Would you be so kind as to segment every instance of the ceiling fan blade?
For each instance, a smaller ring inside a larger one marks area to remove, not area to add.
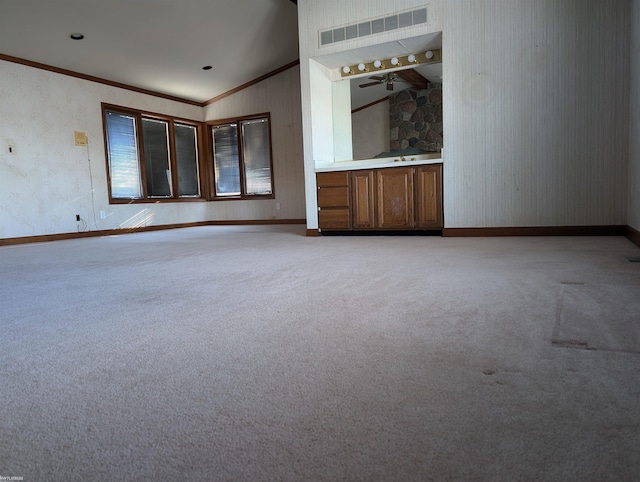
[[[378,76],[372,76],[368,78],[370,79],[380,81],[384,80],[384,77]]]
[[[377,85],[381,84],[383,82],[377,81],[379,82],[373,82],[364,84],[360,84],[359,87],[362,88]]]

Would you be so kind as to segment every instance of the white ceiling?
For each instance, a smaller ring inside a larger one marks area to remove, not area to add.
[[[11,56],[194,101],[203,102],[284,66],[298,59],[297,6],[289,0],[0,0],[0,53]],[[81,32],[86,38],[78,41],[70,39],[69,34]],[[210,71],[201,70],[204,65],[214,66]]]
[[[297,6],[289,0],[0,0],[0,53],[10,56],[198,102],[204,102],[298,60]],[[326,66],[332,68],[420,52],[441,47],[441,33],[436,33],[332,54],[318,59]],[[367,74],[352,78],[352,108],[357,108],[388,96],[384,85],[358,89],[357,84],[369,82]],[[432,82],[439,82],[442,74],[441,63],[418,67],[419,71]],[[74,32],[83,33],[85,38],[76,42],[69,37]],[[396,82],[394,93],[407,88],[409,84]],[[210,71],[202,70],[205,65],[214,66]]]

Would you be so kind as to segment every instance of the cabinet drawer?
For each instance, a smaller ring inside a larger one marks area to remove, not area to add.
[[[322,230],[329,230],[333,229],[338,230],[350,230],[350,212],[349,208],[333,208],[331,209],[321,209],[318,213],[319,228]]]
[[[349,207],[349,187],[326,187],[318,190],[318,207]]]
[[[345,186],[349,185],[349,171],[338,171],[336,172],[331,172],[317,173],[317,184],[318,188],[328,187]]]

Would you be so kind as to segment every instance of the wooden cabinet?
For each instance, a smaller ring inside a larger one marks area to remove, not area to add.
[[[416,228],[429,229],[441,229],[443,225],[442,190],[442,164],[433,164],[415,167],[416,218],[415,216],[415,224]]]
[[[397,168],[388,168],[375,170],[376,193],[376,227],[382,229],[410,229],[414,227],[414,206],[413,169],[409,167],[399,167]]]
[[[348,171],[317,173],[319,221],[320,230],[436,230],[443,229],[442,184],[442,164],[422,165]]]
[[[353,201],[352,205],[353,221],[353,229],[370,229],[375,227],[374,210],[374,171],[370,170],[351,171],[351,185]]]
[[[318,218],[320,230],[351,230],[350,184],[350,175],[349,171],[331,172],[317,173],[316,177],[318,197]]]

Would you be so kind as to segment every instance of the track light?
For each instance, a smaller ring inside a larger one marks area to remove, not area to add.
[[[358,66],[358,70],[361,72],[367,72],[368,70],[365,64],[363,63],[359,63]]]
[[[402,64],[398,58],[399,57],[393,57],[391,60],[391,64],[394,66],[401,66]]]
[[[410,54],[407,58],[408,62],[411,63],[415,63],[417,62],[416,58],[414,54]]]
[[[384,68],[384,64],[379,60],[375,60],[374,63],[374,67],[378,69]]]
[[[434,56],[434,55],[433,51],[429,50],[425,53],[425,57],[429,60],[431,60]]]
[[[352,74],[351,68],[348,66],[344,66],[342,69],[343,73],[346,74]]]

